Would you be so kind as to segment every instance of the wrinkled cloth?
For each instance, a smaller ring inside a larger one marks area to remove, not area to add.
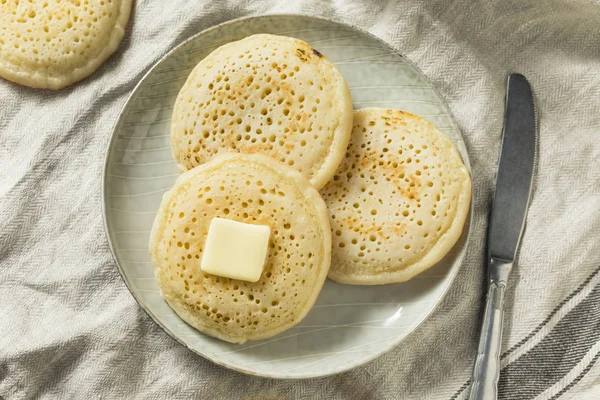
[[[531,204],[518,262],[508,287],[499,398],[504,399],[600,399],[600,107],[600,3],[582,0],[492,1],[448,0],[367,1],[361,0],[315,1],[176,1],[136,0],[126,35],[117,52],[90,78],[58,92],[31,89],[0,80],[0,396],[4,399],[61,398],[224,399],[466,399],[481,324],[485,279],[485,240],[501,138],[506,76],[511,72],[523,73],[532,82],[539,120],[539,154]],[[109,251],[102,218],[101,181],[105,152],[114,124],[129,94],[145,72],[174,46],[206,28],[234,18],[270,13],[299,13],[326,17],[357,26],[387,41],[420,68],[445,98],[463,133],[470,156],[474,182],[474,214],[468,254],[449,293],[431,317],[394,350],[364,366],[333,377],[300,381],[281,381],[252,377],[224,369],[183,348],[163,332],[142,310],[124,285]]]

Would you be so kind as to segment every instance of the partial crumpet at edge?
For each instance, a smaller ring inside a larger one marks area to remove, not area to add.
[[[304,318],[315,302],[327,276],[331,259],[331,229],[326,205],[316,189],[298,172],[264,155],[223,154],[204,164],[180,175],[172,189],[164,195],[151,232],[150,249],[155,275],[163,297],[182,319],[203,333],[229,342],[238,343],[267,338],[286,330]],[[200,264],[204,245],[211,220],[217,216],[241,222],[269,226],[271,230],[268,255],[261,277],[256,283],[219,277],[202,272]]]
[[[117,48],[123,36],[130,14],[132,0],[78,1],[63,1],[51,0],[30,2],[10,0],[3,0],[0,9],[0,76],[14,82],[35,88],[59,89],[76,82],[92,74]]]
[[[174,157],[181,170],[186,170],[206,162],[220,152],[257,153],[266,154],[299,171],[317,188],[321,188],[330,180],[343,157],[351,134],[353,109],[349,89],[340,71],[319,52],[303,41],[287,37],[264,34],[259,34],[221,46],[205,58],[194,68],[180,92],[175,103],[171,125],[171,145]]]
[[[469,211],[471,192],[470,175],[453,143],[441,132],[423,118],[403,111],[379,108],[367,108],[355,112],[352,136],[346,156],[333,179],[321,192],[330,211],[333,234],[332,262],[329,277],[341,283],[352,284],[382,284],[406,281],[439,262],[453,246],[460,236]]]

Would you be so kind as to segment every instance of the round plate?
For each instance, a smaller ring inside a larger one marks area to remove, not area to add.
[[[163,193],[171,187],[179,173],[172,158],[169,141],[171,112],[178,92],[195,65],[217,47],[256,33],[270,33],[296,37],[309,43],[340,68],[350,88],[355,108],[378,106],[403,109],[428,119],[454,141],[468,167],[468,158],[462,137],[446,105],[426,77],[414,66],[388,45],[375,37],[358,29],[335,22],[306,16],[276,15],[235,20],[204,31],[171,51],[148,72],[132,93],[116,124],[107,154],[103,190],[105,223],[111,250],[125,282],[140,305],[168,334],[193,351],[221,365],[246,373],[274,378],[311,378],[342,372],[367,362],[393,348],[426,319],[440,301],[455,277],[466,248],[468,225],[457,245],[442,262],[407,283],[381,286],[346,286],[327,281],[313,309],[303,321],[289,330],[270,339],[238,345],[223,342],[201,334],[181,320],[162,298],[154,278],[148,247],[150,230]]]

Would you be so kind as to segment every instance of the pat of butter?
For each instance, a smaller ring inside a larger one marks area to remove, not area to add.
[[[209,228],[201,262],[201,269],[205,272],[223,277],[253,282],[259,281],[267,257],[271,227],[262,225],[254,225],[216,217],[212,220]]]

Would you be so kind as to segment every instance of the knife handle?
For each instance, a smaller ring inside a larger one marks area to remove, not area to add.
[[[492,260],[490,265],[492,273],[487,295],[485,310],[477,356],[472,377],[472,383],[469,400],[497,400],[497,387],[500,371],[500,361],[504,306],[504,298],[508,276],[513,264]]]

